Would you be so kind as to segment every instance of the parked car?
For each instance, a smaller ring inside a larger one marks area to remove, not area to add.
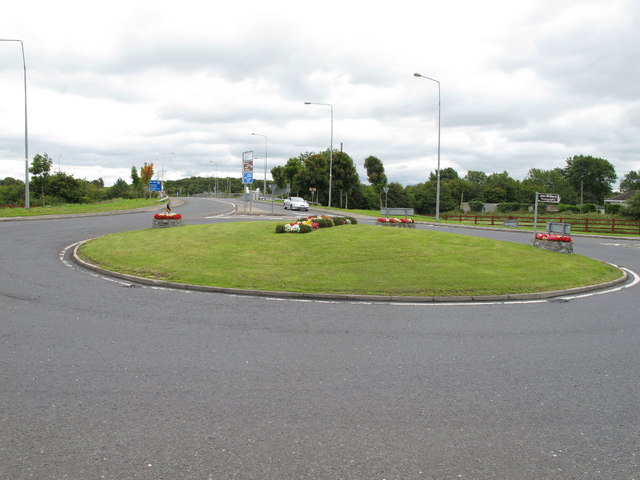
[[[296,210],[300,210],[309,211],[309,205],[303,198],[299,197],[289,197],[284,200],[284,209]]]

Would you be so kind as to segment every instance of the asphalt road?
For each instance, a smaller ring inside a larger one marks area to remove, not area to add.
[[[68,261],[68,245],[103,233],[151,227],[150,213],[81,218],[0,222],[0,479],[443,479],[640,479],[640,304],[637,286],[579,298],[520,303],[417,305],[298,301],[179,291],[137,286],[84,271]],[[576,238],[575,251],[640,272],[640,240]],[[218,216],[230,210],[229,205],[207,200],[191,200],[179,209],[188,224],[237,220]],[[529,235],[437,226],[429,228],[528,242]]]

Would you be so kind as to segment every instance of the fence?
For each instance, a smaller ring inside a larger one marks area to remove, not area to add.
[[[620,234],[635,235],[640,235],[640,222],[620,220],[621,219],[604,219],[561,217],[538,217],[538,221],[537,228],[545,230],[547,222],[569,223],[573,232]],[[446,221],[457,221],[460,223],[472,223],[478,225],[490,225],[503,226],[504,220],[510,220],[517,221],[520,227],[533,229],[534,225],[534,217],[516,216],[500,216],[468,215],[442,215],[441,218]]]

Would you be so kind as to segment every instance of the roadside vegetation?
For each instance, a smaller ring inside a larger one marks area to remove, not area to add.
[[[628,171],[620,181],[620,192],[615,192],[612,188],[618,177],[612,164],[605,159],[580,155],[565,160],[565,166],[547,170],[532,167],[523,180],[512,179],[506,171],[490,173],[469,170],[463,177],[451,166],[440,170],[440,215],[444,222],[452,215],[522,216],[530,214],[536,192],[556,193],[563,201],[553,213],[550,205],[539,204],[540,215],[571,218],[611,218],[623,220],[640,220],[640,172]],[[364,161],[368,184],[361,183],[354,160],[345,152],[334,150],[332,169],[332,197],[329,202],[328,189],[330,154],[328,150],[319,153],[305,152],[270,170],[273,180],[269,194],[260,191],[260,198],[268,197],[273,191],[275,199],[293,195],[300,196],[316,206],[327,205],[354,213],[378,215],[382,206],[413,208],[417,219],[432,219],[436,206],[437,174],[432,171],[424,182],[405,186],[388,180],[382,160],[370,155]],[[106,186],[101,178],[93,180],[78,179],[61,171],[52,173],[52,159],[46,154],[34,156],[30,170],[30,205],[46,208],[62,204],[98,204],[108,200],[153,198],[158,192],[149,192],[149,182],[155,175],[153,163],[131,168],[130,180],[118,179],[113,186]],[[164,182],[164,193],[170,196],[206,195],[229,196],[242,194],[244,187],[240,178],[193,177]],[[10,208],[24,206],[24,182],[8,177],[0,182],[0,216]],[[616,193],[628,195],[623,203],[604,203]],[[263,187],[262,182],[256,182],[255,188]]]

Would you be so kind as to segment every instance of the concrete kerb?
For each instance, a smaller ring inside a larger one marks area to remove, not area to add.
[[[209,286],[187,284],[153,279],[107,270],[83,259],[79,256],[78,251],[81,246],[92,239],[87,239],[75,245],[72,251],[71,258],[77,265],[109,277],[118,278],[133,283],[158,287],[214,293],[288,299],[286,298],[332,301],[342,301],[383,303],[453,303],[518,301],[546,299],[573,295],[598,290],[603,290],[623,283],[628,280],[628,273],[616,266],[623,274],[620,278],[606,283],[561,290],[534,293],[495,295],[445,296],[414,296],[343,294],[331,294],[285,291],[270,291]]]

